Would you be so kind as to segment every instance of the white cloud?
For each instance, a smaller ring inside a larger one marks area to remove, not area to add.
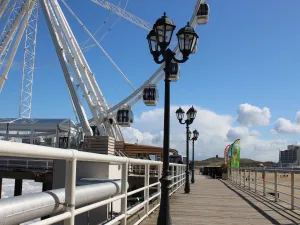
[[[300,124],[300,112],[299,110],[296,114],[296,123],[299,124]]]
[[[228,131],[226,135],[228,139],[228,140],[233,141],[237,139],[241,139],[246,138],[249,136],[258,136],[261,134],[258,131],[254,130],[250,130],[246,127],[231,127]]]
[[[297,112],[296,117],[296,123],[292,123],[291,121],[284,118],[278,118],[274,125],[274,129],[270,131],[273,133],[280,133],[291,134],[295,134],[300,133],[300,122],[299,124],[300,116],[299,112]]]
[[[271,117],[271,114],[269,108],[266,107],[262,108],[262,109],[256,106],[251,105],[247,103],[243,104],[241,104],[237,110],[238,116],[237,120],[239,124],[246,126],[262,126],[269,125],[269,121]]]
[[[250,130],[246,127],[233,127],[234,120],[232,116],[226,115],[220,115],[208,109],[203,109],[199,107],[195,107],[197,110],[197,117],[191,126],[191,130],[197,129],[200,132],[199,137],[195,145],[195,157],[198,159],[205,159],[216,155],[223,156],[224,148],[233,141],[238,138],[241,138],[242,155],[240,156],[254,159],[278,161],[278,148],[285,148],[288,142],[284,140],[264,140],[259,137],[259,132],[255,130]],[[122,128],[123,134],[127,142],[136,143],[137,139],[139,144],[159,146],[163,146],[163,109],[160,108],[143,112],[135,121],[132,128]],[[185,155],[186,145],[185,126],[180,124],[179,123],[174,112],[179,108],[176,106],[171,106],[170,147],[177,149],[180,153]],[[184,106],[182,107],[186,112],[190,106]]]
[[[249,133],[250,136],[260,136],[260,133],[256,130],[251,130]]]

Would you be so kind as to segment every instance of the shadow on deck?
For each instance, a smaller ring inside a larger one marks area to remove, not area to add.
[[[201,175],[195,177],[196,179],[195,183],[191,185],[191,194],[184,194],[183,188],[179,189],[171,198],[171,207],[172,225],[187,225],[191,224],[208,225],[217,225],[221,224],[226,225],[251,225],[280,224],[285,225],[300,224],[300,211],[296,210],[292,211],[282,205],[273,202],[269,199],[229,183],[221,180],[213,179]],[[143,225],[156,225],[157,220],[158,210],[157,210],[141,223]]]

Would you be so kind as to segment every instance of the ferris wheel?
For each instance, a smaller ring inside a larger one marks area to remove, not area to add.
[[[95,36],[98,31],[92,33],[72,10],[64,0],[43,0],[0,0],[0,21],[3,25],[0,36],[0,93],[8,77],[16,54],[23,36],[25,36],[24,55],[24,59],[22,68],[22,81],[19,114],[19,118],[30,118],[31,111],[32,87],[35,67],[36,37],[38,26],[38,22],[39,8],[41,8],[46,21],[47,26],[66,82],[73,107],[76,116],[80,122],[80,126],[84,134],[90,136],[96,133],[102,136],[109,136],[113,137],[117,140],[124,140],[119,126],[130,127],[134,120],[132,109],[133,105],[142,99],[145,105],[150,106],[156,106],[159,99],[159,95],[157,85],[164,77],[163,64],[139,88],[135,88],[102,46]],[[109,107],[92,71],[84,55],[85,50],[94,47],[98,47],[105,55],[134,91],[122,100],[116,105]],[[109,10],[111,14],[115,14],[119,17],[112,25],[110,29],[117,23],[120,18],[125,19],[142,28],[148,31],[152,30],[153,25],[134,15],[126,11],[127,0],[124,7],[120,7],[120,1],[118,6],[106,0],[89,0],[97,5]],[[190,20],[190,26],[194,28],[198,24],[205,24],[208,22],[209,10],[209,5],[202,0],[198,0]],[[84,43],[79,44],[62,10],[60,5],[64,5],[80,25],[89,37]],[[174,62],[171,69],[170,79],[174,81],[178,80],[180,71],[179,64]],[[88,120],[83,104],[87,103],[88,109],[92,115],[92,119]],[[178,44],[174,49],[176,56],[181,54]],[[83,95],[83,100],[79,96],[79,89]],[[92,123],[98,129],[96,130],[91,128]],[[92,45],[87,46],[88,41],[93,41]],[[197,49],[197,43],[193,50],[193,54]],[[103,37],[110,31],[108,30]]]

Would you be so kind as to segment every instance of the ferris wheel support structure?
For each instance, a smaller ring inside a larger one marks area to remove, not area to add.
[[[14,13],[16,12],[15,8],[17,8],[16,5],[16,1],[12,3],[11,10],[7,9],[7,13],[9,13],[8,19],[7,20],[4,26],[4,28],[2,32],[1,31],[0,40],[2,40],[4,38],[7,32],[12,24],[14,17]],[[0,57],[0,69],[1,69],[3,65],[9,50],[12,43],[12,40],[11,40],[8,45],[4,51],[4,52]],[[0,93],[2,89],[0,85]]]
[[[105,114],[109,109],[109,107],[99,86],[97,82],[94,74],[90,68],[78,43],[65,17],[63,13],[56,0],[52,0],[55,6],[55,8],[62,18],[62,22],[66,25],[66,29],[71,36],[69,37],[74,40],[75,45],[74,45],[76,52],[78,52],[79,53],[75,55],[80,58],[84,68],[86,68],[92,87],[94,88],[95,94],[99,100],[100,105],[101,103],[102,110],[99,115],[100,116],[100,120],[98,120],[98,124],[104,123],[106,127],[106,129],[111,129],[111,125],[112,127],[111,133],[112,131],[115,135],[116,140],[123,140],[123,137],[120,129],[117,123],[115,117],[111,116],[112,121],[112,126],[111,123],[106,119],[108,118],[107,114]],[[74,12],[67,6],[63,0],[63,2],[65,5],[71,12],[74,16]],[[75,14],[75,18],[81,22],[79,19]],[[82,23],[81,24],[81,26],[85,26]],[[94,38],[93,40],[97,42]],[[94,118],[93,121],[95,121]]]
[[[119,136],[115,130],[111,126],[107,121],[105,121],[104,113],[108,108],[108,106],[91,70],[84,56],[74,35],[57,1],[58,0],[51,0],[53,7],[63,31],[66,35],[66,39],[70,47],[72,54],[75,58],[78,68],[83,78],[83,82],[84,86],[80,85],[81,89],[85,89],[84,85],[86,85],[88,92],[92,97],[92,102],[88,103],[90,109],[96,122],[98,128],[101,133],[102,130],[102,134],[107,134],[114,137]],[[77,80],[79,75],[77,74]]]
[[[39,5],[37,0],[34,4],[31,15],[29,16],[28,21],[26,28],[26,32],[24,48],[24,56],[22,74],[22,79],[20,96],[19,117],[22,118],[30,118],[31,113],[32,91],[34,72],[36,44],[37,27],[38,21],[38,7]]]
[[[24,1],[20,8],[20,9],[17,13],[16,17],[14,18],[13,19],[13,23],[12,21],[11,25],[8,30],[5,34],[2,40],[0,47],[0,57],[2,56],[4,52],[7,48],[8,45],[14,36],[20,24],[22,19],[24,16],[26,12],[26,2]],[[17,7],[16,8],[15,6],[14,11],[16,11]]]
[[[11,0],[4,0],[0,2],[1,6],[0,4],[0,19],[1,19],[3,14],[7,7],[10,1]]]
[[[103,96],[99,96],[98,93],[103,94],[95,81],[94,76],[87,63],[81,51],[77,41],[62,11],[57,1],[55,0],[40,0],[46,19],[47,24],[50,31],[53,42],[56,47],[60,61],[67,83],[71,96],[72,101],[74,105],[81,124],[86,135],[92,135],[91,129],[85,113],[78,97],[78,94],[74,88],[74,81],[72,74],[76,79],[83,94],[83,96],[91,112],[98,129],[100,131],[100,135],[104,136],[108,135],[114,137],[118,140],[122,140],[122,136],[120,130],[114,127],[104,114],[108,108],[108,106]]]
[[[68,89],[71,96],[71,100],[74,105],[76,112],[81,123],[82,128],[84,133],[87,135],[93,135],[92,129],[90,127],[83,107],[76,91],[71,72],[69,69],[65,51],[66,51],[63,47],[61,43],[61,41],[58,35],[58,30],[51,24],[55,22],[51,19],[51,13],[49,9],[48,1],[46,0],[40,0],[40,4],[42,8],[43,12],[49,31],[58,56],[59,62],[60,62],[67,85]]]
[[[18,26],[20,25],[20,28],[17,35],[15,42],[11,51],[8,59],[3,72],[0,78],[0,89],[1,91],[5,82],[8,78],[8,74],[12,65],[12,64],[18,48],[19,46],[27,25],[29,16],[31,15],[33,7],[35,3],[35,0],[33,0],[31,1],[26,3],[24,2],[23,6],[22,6],[25,11],[24,14],[25,16],[22,22],[22,24],[18,23]],[[17,27],[16,26],[14,33],[16,32],[18,27]],[[5,49],[7,47],[6,45]]]
[[[95,119],[97,118],[96,108],[97,107],[93,105],[93,100],[91,95],[85,84],[82,76],[81,71],[77,64],[76,58],[75,57],[72,53],[62,29],[55,14],[52,6],[49,1],[45,1],[45,3],[47,3],[48,10],[47,11],[49,14],[50,20],[51,22],[50,26],[54,26],[53,27],[56,31],[56,37],[58,42],[58,39],[61,45],[61,50],[64,54],[68,63],[69,63],[69,68],[72,69],[73,74],[76,78],[83,93],[84,98],[90,109],[92,114]],[[82,124],[87,122],[87,118],[83,120],[79,117]],[[76,107],[77,112],[81,110],[81,109]],[[73,99],[73,100],[74,103],[79,100]],[[87,115],[83,111],[82,114]],[[88,122],[85,126],[89,126]],[[67,84],[69,88],[69,83],[67,83]]]

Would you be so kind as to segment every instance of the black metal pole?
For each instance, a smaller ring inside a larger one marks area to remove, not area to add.
[[[192,139],[192,174],[191,183],[195,183],[194,174],[195,168],[194,165],[195,167],[194,162],[194,143],[195,139],[193,137]]]
[[[185,187],[184,189],[185,193],[190,193],[190,189],[189,174],[189,121],[186,121],[186,139],[187,137],[186,144],[186,174]]]
[[[171,180],[169,176],[169,149],[170,127],[170,84],[169,75],[170,77],[169,68],[169,64],[170,66],[169,60],[166,60],[165,65],[165,91],[164,114],[164,128],[163,151],[163,171],[162,176],[160,181],[161,183],[161,197],[160,208],[158,217],[157,222],[158,225],[170,225],[172,224],[170,212],[169,191],[169,185],[171,184]]]

